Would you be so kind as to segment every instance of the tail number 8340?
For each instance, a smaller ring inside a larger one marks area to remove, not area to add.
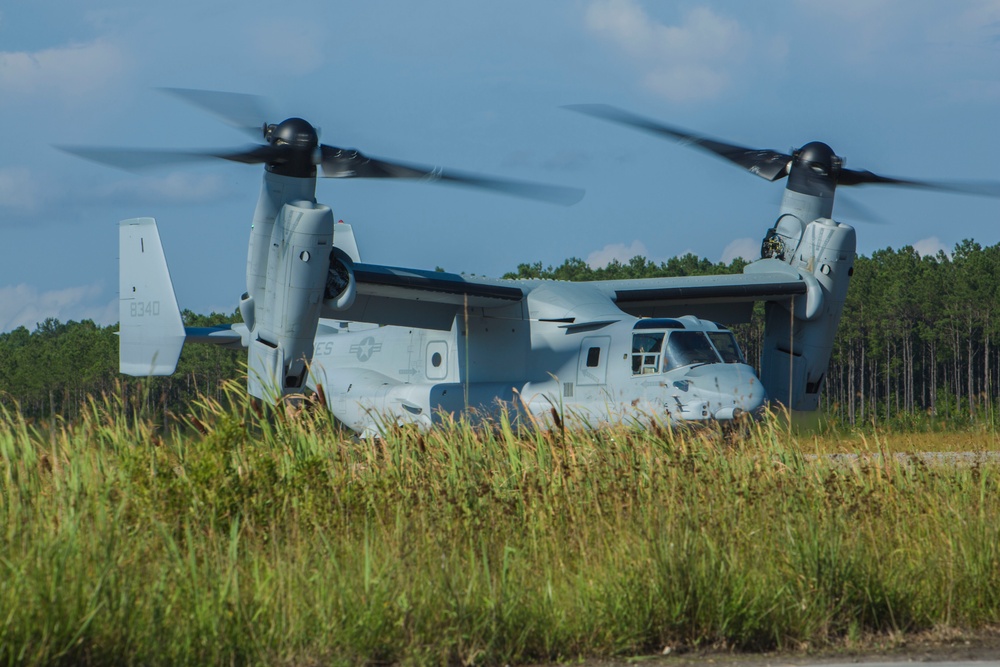
[[[153,301],[134,301],[130,303],[130,316],[134,318],[137,317],[149,317],[158,316],[160,313],[160,303],[157,299]]]

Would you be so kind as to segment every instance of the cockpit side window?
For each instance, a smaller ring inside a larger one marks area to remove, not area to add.
[[[735,338],[731,332],[727,331],[716,331],[714,332],[708,332],[708,336],[725,363],[732,363],[745,364],[746,362],[741,350]]]
[[[659,332],[644,332],[633,333],[633,339],[631,361],[633,375],[639,375],[655,373],[659,372],[661,351],[665,333]]]
[[[695,364],[706,363],[716,363],[721,360],[703,331],[673,331],[668,338],[664,372],[672,369]]]

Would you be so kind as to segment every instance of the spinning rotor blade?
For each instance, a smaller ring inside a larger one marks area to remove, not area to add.
[[[792,156],[769,149],[759,150],[720,141],[663,124],[658,122],[608,105],[598,104],[582,104],[580,105],[569,105],[564,108],[588,115],[630,126],[656,134],[668,137],[719,156],[769,181],[775,181],[787,175]]]
[[[226,123],[244,132],[255,139],[261,139],[264,125],[268,119],[276,117],[265,98],[253,95],[218,91],[177,88],[161,88],[160,90],[194,106],[198,107],[221,119]]]
[[[407,164],[369,157],[353,149],[343,149],[322,145],[320,155],[324,176],[330,178],[397,178],[474,187],[568,206],[576,203],[582,199],[584,191],[576,188],[548,185],[483,176],[435,167]],[[187,163],[222,159],[247,164],[280,163],[292,157],[286,147],[264,144],[235,151],[229,150],[194,151],[57,146],[60,150],[94,162],[130,171],[136,171]]]
[[[994,182],[969,182],[927,181],[881,176],[866,170],[858,170],[842,169],[837,180],[838,186],[850,186],[876,184],[923,189],[954,193],[994,197],[1000,197],[1000,183]]]
[[[126,170],[140,170],[186,163],[213,160],[219,158],[249,164],[266,162],[275,157],[276,151],[272,146],[262,145],[249,147],[242,151],[223,150],[211,151],[190,151],[88,147],[57,146],[58,149],[91,161]]]
[[[584,191],[576,188],[548,185],[483,176],[440,168],[391,161],[367,156],[354,149],[342,149],[326,145],[321,145],[321,164],[324,176],[328,178],[398,178],[434,182],[481,188],[512,195],[566,205],[573,205],[582,199]]]
[[[432,182],[440,182],[479,188],[517,196],[566,205],[576,204],[584,194],[580,189],[503,179],[369,157],[353,149],[343,149],[319,144],[317,129],[304,119],[293,117],[276,124],[269,124],[268,110],[263,98],[251,95],[203,90],[165,88],[164,91],[220,117],[229,124],[249,132],[265,143],[238,150],[206,150],[202,151],[130,149],[98,147],[58,147],[64,151],[89,160],[129,170],[136,170],[218,158],[248,164],[265,163],[267,171],[284,176],[303,178],[315,178],[317,166],[321,166],[325,177],[333,178],[399,178]]]
[[[852,186],[876,184],[1000,198],[1000,182],[967,182],[927,181],[881,176],[866,170],[854,170],[843,168],[843,159],[835,155],[830,147],[819,142],[812,142],[795,151],[791,155],[771,150],[758,150],[720,141],[663,124],[608,105],[587,104],[566,106],[568,109],[668,137],[712,153],[770,181],[774,181],[793,173],[789,187],[797,191],[830,197],[837,186]]]
[[[861,203],[856,199],[845,194],[838,194],[837,199],[838,222],[843,218],[849,221],[862,222],[867,224],[884,225],[889,224],[889,220],[870,207]]]

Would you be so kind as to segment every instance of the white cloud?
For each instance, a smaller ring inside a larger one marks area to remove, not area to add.
[[[946,71],[955,72],[948,76],[962,83],[967,76],[993,77],[997,38],[1000,34],[1000,3],[995,0],[967,0],[960,2],[945,3],[928,0],[841,0],[835,2],[817,2],[813,0],[798,0],[795,4],[801,15],[800,20],[815,25],[813,40],[819,44],[836,44],[837,60],[853,67],[863,64],[876,66],[884,79],[889,80],[896,74],[918,73],[921,84],[928,87]]]
[[[833,3],[828,2],[818,3],[813,0],[800,0],[797,4],[807,11],[850,22],[861,21],[876,21],[883,22],[897,13],[900,8],[909,9],[911,0],[851,0],[839,0]]]
[[[731,263],[735,258],[741,257],[747,261],[757,259],[760,255],[760,241],[750,238],[740,238],[732,241],[724,248],[720,261],[726,264]]]
[[[167,204],[199,204],[218,200],[231,195],[231,188],[227,180],[216,174],[174,172],[160,177],[154,176],[121,180],[99,189],[96,193],[97,198],[112,200],[118,203]]]
[[[960,27],[973,34],[978,38],[994,42],[1000,32],[1000,3],[996,0],[975,0],[964,5],[964,10],[958,14],[957,22]]]
[[[6,209],[18,212],[33,212],[38,209],[41,202],[41,193],[37,185],[38,179],[34,178],[27,168],[0,168],[0,210]]]
[[[245,57],[252,59],[262,68],[284,72],[293,71],[300,75],[315,71],[324,64],[324,46],[330,43],[328,37],[320,23],[304,22],[296,26],[294,48],[288,48],[288,43],[284,40],[274,38],[275,30],[271,16],[257,22],[246,30],[245,39],[240,40],[245,48]]]
[[[586,11],[586,24],[591,31],[616,46],[643,67],[643,83],[646,88],[672,101],[687,101],[716,98],[731,84],[731,67],[745,59],[745,52],[750,41],[738,22],[720,15],[705,7],[697,7],[687,12],[679,25],[665,25],[651,18],[635,0],[594,0]]]
[[[641,241],[635,240],[628,246],[621,243],[613,244],[609,244],[600,249],[589,254],[586,261],[589,266],[594,269],[606,267],[612,260],[618,260],[619,262],[626,263],[632,258],[640,255],[648,258],[648,251],[645,245]]]
[[[0,99],[39,95],[53,96],[73,99],[100,94],[105,88],[119,78],[126,69],[126,60],[118,48],[103,39],[84,44],[77,44],[31,52],[0,51]]]
[[[935,256],[939,251],[943,251],[946,255],[950,256],[950,249],[942,243],[938,237],[934,236],[916,242],[913,245],[914,250],[921,256]]]
[[[961,67],[954,81],[955,94],[959,101],[996,100],[1000,87],[1000,81],[997,76],[996,59],[997,47],[1000,42],[1000,3],[996,0],[972,0],[960,4],[962,11],[949,11],[928,27],[929,38],[935,48],[935,55]]]
[[[0,331],[9,331],[20,326],[33,330],[37,324],[50,317],[64,321],[90,319],[101,325],[108,325],[118,321],[118,307],[117,298],[109,302],[102,301],[103,290],[100,284],[95,284],[42,292],[30,285],[21,284],[10,287],[0,287]]]

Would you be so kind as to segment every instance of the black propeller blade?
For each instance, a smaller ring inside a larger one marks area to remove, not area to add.
[[[478,175],[437,167],[398,162],[367,156],[354,149],[342,149],[325,145],[320,145],[323,176],[329,178],[397,178],[482,188],[512,195],[567,205],[575,204],[583,197],[583,191],[575,188],[538,184]]]
[[[795,151],[791,155],[768,149],[760,150],[732,144],[670,126],[608,105],[598,104],[568,105],[568,109],[671,138],[721,157],[769,181],[775,181],[796,171],[789,186],[798,191],[831,197],[836,186],[853,186],[874,184],[934,190],[944,192],[1000,197],[1000,182],[929,181],[882,176],[866,170],[851,170],[843,167],[843,159],[835,155],[829,147],[819,142],[812,142]]]
[[[769,181],[775,181],[787,175],[792,156],[772,150],[763,150],[750,148],[724,142],[663,124],[608,105],[598,104],[567,105],[565,108],[585,114],[638,128],[656,134],[668,137],[719,156]]]
[[[277,157],[280,152],[267,145],[248,147],[241,151],[222,149],[211,151],[194,151],[92,147],[55,146],[60,150],[91,161],[126,170],[140,170],[186,163],[222,159],[248,164],[265,163]]]
[[[254,95],[217,91],[177,88],[160,88],[160,90],[216,116],[228,124],[246,133],[256,140],[261,139],[267,119],[274,118],[277,114],[273,111],[265,98]]]
[[[944,192],[994,197],[1000,197],[1000,183],[985,181],[980,182],[972,181],[931,181],[895,178],[878,175],[866,170],[856,170],[842,169],[837,182],[839,186],[850,186],[876,184],[932,190]]]
[[[317,131],[311,124],[301,118],[289,118],[278,124],[266,124],[266,106],[262,98],[250,95],[186,89],[163,89],[168,93],[219,116],[228,123],[262,138],[266,143],[239,150],[215,150],[193,151],[129,149],[98,147],[57,147],[66,152],[107,165],[132,170],[217,158],[249,164],[265,164],[267,170],[280,175],[304,178],[316,177],[318,165],[326,178],[397,178],[474,187],[510,195],[565,205],[576,204],[585,194],[581,189],[497,178],[433,167],[391,161],[367,156],[354,149],[343,149],[319,143]]]

